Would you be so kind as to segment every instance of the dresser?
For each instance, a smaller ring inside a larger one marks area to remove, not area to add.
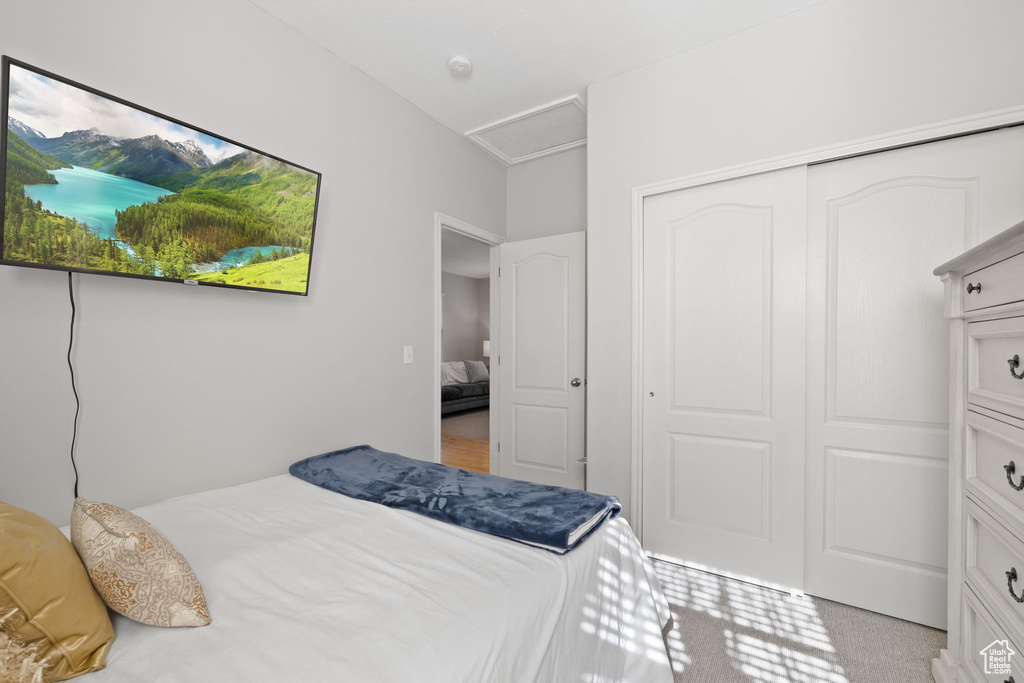
[[[950,324],[950,400],[948,646],[933,663],[933,674],[938,683],[1024,681],[1024,440],[1024,221],[935,269],[945,285],[945,314]]]

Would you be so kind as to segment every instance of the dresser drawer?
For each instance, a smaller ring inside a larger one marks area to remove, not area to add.
[[[995,510],[997,514],[1009,520],[1015,528],[1024,528],[1024,490],[1017,490],[1024,477],[1024,429],[974,411],[967,411],[966,425],[965,466],[966,489]],[[1012,462],[1013,466],[1009,472],[1007,468]]]
[[[964,287],[970,291],[965,291],[963,301],[965,311],[972,311],[1024,300],[1024,252],[964,276]]]
[[[1024,379],[1018,378],[1024,375],[1024,317],[1002,319],[969,323],[967,327],[968,402],[1024,418]]]
[[[1024,654],[1016,644],[1016,640],[1005,633],[969,588],[965,588],[963,592],[962,611],[962,629],[964,668],[973,683],[992,683],[1006,680],[1012,675],[1016,681],[1024,681]],[[1014,654],[1000,653],[1005,648],[1009,648]],[[1002,668],[1008,665],[1009,671]]]
[[[999,610],[1002,621],[1013,627],[1018,634],[1024,634],[1024,602],[1018,602],[1015,596],[1024,600],[1024,544],[979,505],[968,498],[965,505],[965,573],[967,580],[986,604],[993,606],[993,611]]]

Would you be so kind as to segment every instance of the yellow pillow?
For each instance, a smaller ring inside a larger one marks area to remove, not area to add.
[[[204,593],[189,564],[170,542],[143,519],[132,513],[112,505],[90,502],[78,497],[74,505],[71,522],[71,537],[95,587],[109,607],[127,617],[148,625],[171,627],[208,625],[210,620]]]
[[[59,681],[104,668],[107,654],[115,635],[106,607],[94,589],[73,546],[55,525],[32,513],[0,501],[0,613],[5,614],[3,628],[24,644],[38,648],[38,658],[45,662],[45,681]]]

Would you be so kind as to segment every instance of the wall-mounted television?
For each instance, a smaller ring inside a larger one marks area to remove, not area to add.
[[[307,295],[321,174],[5,56],[2,61],[2,114],[8,123],[0,142],[0,183],[4,188],[0,229],[0,264],[161,280],[182,283]]]

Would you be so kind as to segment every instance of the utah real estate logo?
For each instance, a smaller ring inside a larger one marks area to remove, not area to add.
[[[1011,671],[1010,661],[1015,652],[1010,649],[1008,640],[995,640],[979,653],[984,657],[984,674],[1010,675]]]

